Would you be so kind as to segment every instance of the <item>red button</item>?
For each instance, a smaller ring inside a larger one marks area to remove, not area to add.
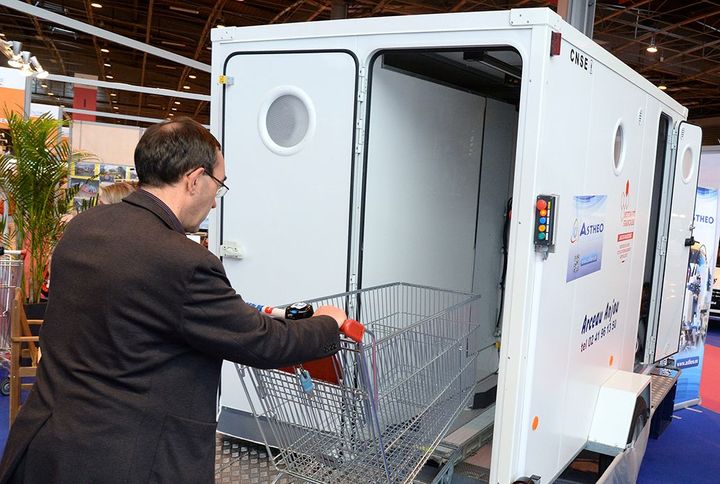
[[[541,199],[538,199],[536,205],[537,209],[542,210],[546,209],[547,207],[547,203],[545,200]]]

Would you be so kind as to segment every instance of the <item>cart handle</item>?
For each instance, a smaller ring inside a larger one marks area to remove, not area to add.
[[[348,319],[340,326],[340,330],[344,335],[358,343],[361,343],[363,336],[365,332],[365,326],[361,323],[352,319]]]
[[[365,326],[356,320],[348,319],[343,322],[339,329],[342,333],[349,338],[358,343],[361,343],[365,330]],[[270,306],[266,306],[249,302],[246,303],[260,312],[277,319],[287,319],[288,315],[286,309],[275,308]],[[288,309],[293,308],[292,304]],[[313,314],[309,311],[309,315]]]

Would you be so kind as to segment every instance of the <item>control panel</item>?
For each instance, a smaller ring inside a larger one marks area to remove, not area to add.
[[[534,241],[535,249],[546,251],[554,247],[555,239],[555,217],[557,210],[557,196],[553,195],[539,195],[536,197],[535,212]]]

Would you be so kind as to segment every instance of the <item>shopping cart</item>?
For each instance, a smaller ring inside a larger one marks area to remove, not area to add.
[[[3,374],[0,380],[0,393],[5,396],[9,395],[10,380],[9,376],[10,360],[11,334],[11,315],[15,294],[15,289],[21,285],[23,267],[23,263],[22,259],[16,259],[15,257],[24,255],[24,251],[8,250],[0,247],[0,364]]]
[[[365,324],[366,331],[361,344],[341,337],[341,350],[330,360],[336,376],[331,382],[315,378],[309,386],[301,371],[264,370],[236,365],[264,441],[269,442],[261,423],[265,420],[279,451],[274,460],[279,472],[308,482],[327,483],[346,483],[409,482],[416,476],[472,394],[475,382],[475,360],[479,351],[474,345],[478,337],[478,296],[423,286],[395,283],[307,301],[317,306],[332,305],[344,308],[349,316]]]

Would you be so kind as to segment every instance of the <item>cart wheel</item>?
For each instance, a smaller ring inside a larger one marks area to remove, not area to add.
[[[9,377],[5,377],[0,384],[0,393],[4,396],[8,396],[10,392],[10,379]]]

